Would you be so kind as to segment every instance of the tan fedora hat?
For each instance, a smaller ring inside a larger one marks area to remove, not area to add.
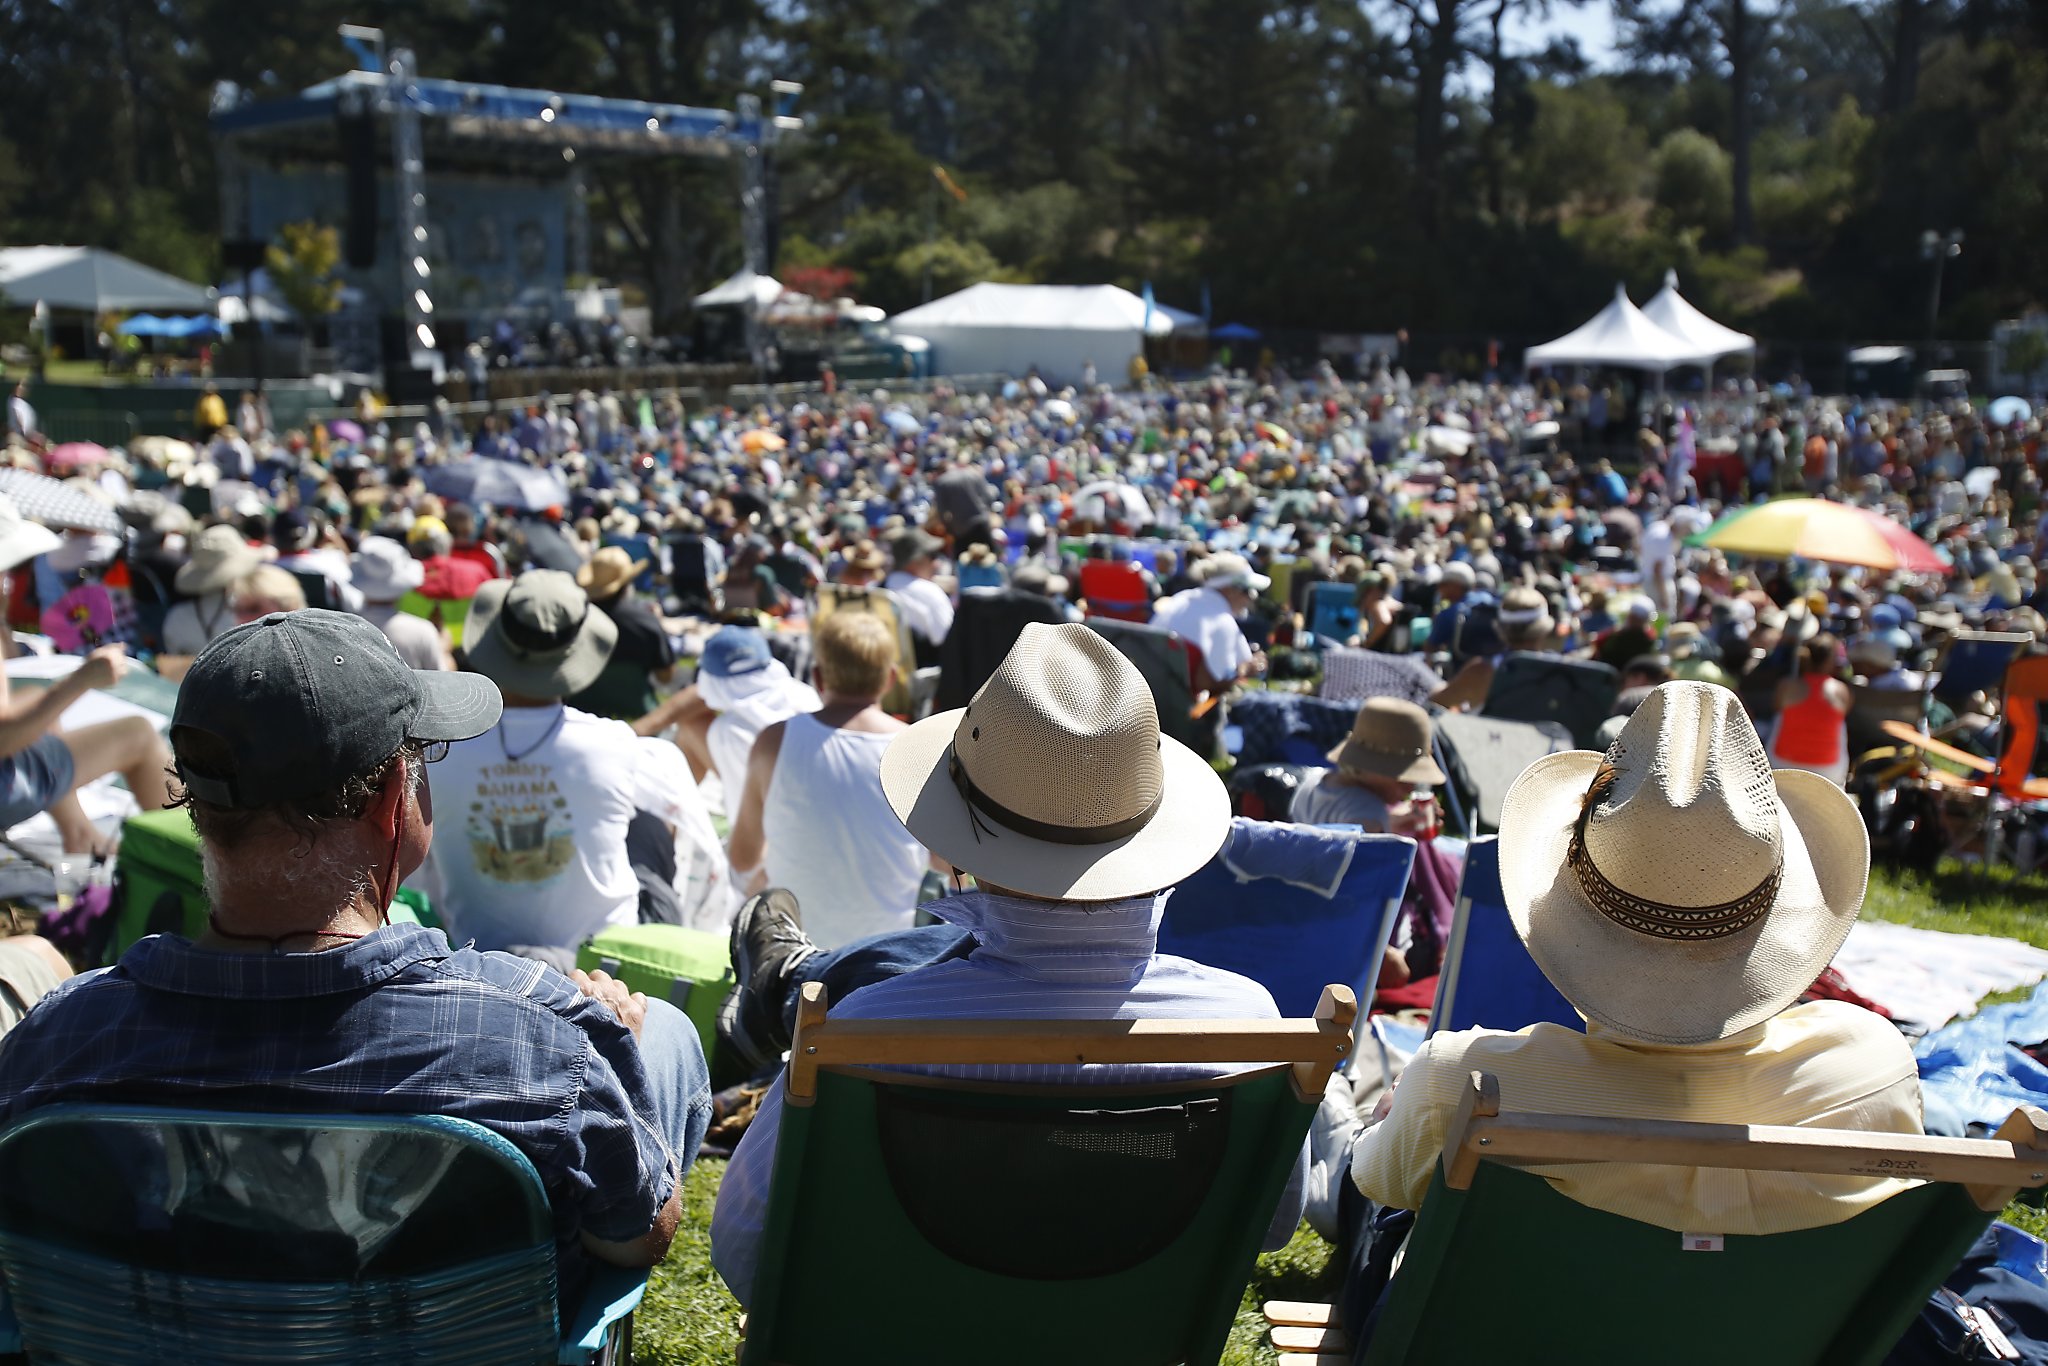
[[[1675,680],[1652,689],[1606,754],[1578,750],[1541,758],[1518,778],[1504,800],[1499,840],[1503,892],[1514,927],[1547,977],[1588,1018],[1636,1038],[1663,1044],[1701,1043],[1727,1037],[1766,1020],[1796,1000],[1832,960],[1862,906],[1869,860],[1867,835],[1856,807],[1840,787],[1813,773],[1771,770],[1756,732],[1731,691],[1710,684]]]
[[[598,549],[590,560],[578,568],[575,575],[578,585],[584,588],[593,600],[604,601],[614,596],[635,580],[648,567],[648,561],[632,559],[622,547],[609,546]]]
[[[205,528],[193,545],[189,560],[177,570],[173,581],[178,592],[194,597],[224,590],[262,563],[262,556],[250,547],[236,528],[224,524]]]
[[[1341,770],[1375,775],[1409,783],[1441,784],[1446,777],[1432,756],[1433,728],[1427,712],[1414,702],[1388,697],[1373,697],[1362,703],[1349,738],[1329,753],[1329,757]]]
[[[1140,895],[1171,886],[1206,864],[1224,842],[1231,814],[1221,779],[1191,749],[1160,735],[1153,697],[1138,670],[1100,635],[1081,624],[1032,624],[966,708],[933,715],[897,736],[884,755],[881,774],[885,795],[900,820],[927,847],[965,871],[1005,889],[1052,900],[1101,901]]]

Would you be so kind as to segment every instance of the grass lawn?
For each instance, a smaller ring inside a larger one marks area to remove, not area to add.
[[[646,1366],[711,1366],[735,1360],[739,1307],[710,1266],[709,1225],[724,1162],[708,1160],[697,1163],[689,1174],[682,1227],[667,1260],[656,1271],[635,1325],[636,1360]],[[1940,930],[2008,937],[2048,948],[2048,915],[2034,909],[2048,891],[2048,883],[1994,874],[1987,877],[1946,864],[1932,876],[1918,877],[1874,869],[1864,913],[1876,918]],[[1268,1298],[1326,1300],[1336,1293],[1328,1246],[1304,1224],[1287,1248],[1260,1258],[1223,1358],[1224,1366],[1268,1366],[1278,1358],[1263,1341],[1264,1327],[1258,1308]],[[2037,1206],[2014,1204],[2005,1218],[2040,1236],[2048,1236],[2048,1214]]]

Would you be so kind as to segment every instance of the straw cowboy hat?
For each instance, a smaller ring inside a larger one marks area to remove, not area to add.
[[[0,495],[0,571],[9,570],[56,549],[61,543],[61,538],[46,527],[23,518],[14,502],[4,495]]]
[[[1355,719],[1351,735],[1328,755],[1341,771],[1375,775],[1409,783],[1436,785],[1447,779],[1432,757],[1433,728],[1426,710],[1411,702],[1389,697],[1373,697],[1363,703]]]
[[[979,878],[1012,891],[1049,899],[1097,901],[1137,896],[1171,886],[1205,865],[1221,846],[1231,820],[1227,793],[1212,769],[1189,748],[1160,735],[1152,694],[1136,668],[1095,632],[1080,624],[1033,624],[966,708],[933,715],[897,736],[884,755],[881,774],[885,795],[899,819],[926,847]]]
[[[605,601],[616,595],[637,578],[648,567],[648,561],[632,559],[622,547],[608,546],[597,550],[590,560],[578,568],[575,575],[578,585],[584,588],[592,600]]]
[[[485,582],[472,600],[463,632],[469,666],[510,691],[532,698],[562,698],[581,692],[597,680],[616,645],[618,628],[609,616],[596,608],[568,572],[531,569],[515,578]]]
[[[1725,1038],[1766,1020],[1796,1000],[1832,960],[1861,909],[1868,866],[1868,842],[1858,810],[1842,789],[1815,773],[1770,770],[1761,742],[1732,692],[1710,684],[1677,680],[1651,690],[1607,753],[1573,751],[1540,758],[1517,779],[1504,801],[1499,840],[1503,890],[1511,920],[1539,967],[1582,1014],[1623,1034],[1659,1044],[1692,1044]]]
[[[203,530],[193,545],[189,560],[177,570],[173,583],[179,593],[195,597],[224,590],[262,563],[262,556],[248,545],[238,530],[229,525],[215,525]]]

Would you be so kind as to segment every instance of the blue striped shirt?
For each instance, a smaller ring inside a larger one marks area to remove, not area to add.
[[[243,955],[203,950],[175,935],[150,936],[133,946],[115,966],[76,977],[45,997],[0,1043],[0,1125],[38,1105],[85,1100],[289,1112],[440,1114],[471,1120],[504,1135],[533,1162],[548,1193],[562,1244],[582,1230],[603,1241],[626,1242],[647,1234],[694,1153],[672,1154],[657,1124],[648,1076],[633,1037],[606,1008],[542,963],[498,953],[452,949],[440,930],[398,924],[328,952]]]
[[[829,1005],[831,1016],[848,1019],[1276,1019],[1279,1012],[1266,988],[1240,975],[1155,952],[1167,892],[1156,895],[1115,902],[1058,904],[974,893],[930,903],[924,908],[973,934],[977,945],[969,954],[868,985]],[[779,1077],[730,1160],[712,1222],[713,1264],[742,1303],[749,1302],[766,1215],[784,1088]],[[1183,1064],[1027,1065],[920,1067],[919,1072],[1018,1084],[1079,1082],[1106,1085],[1201,1079],[1244,1069]],[[1308,1157],[1304,1147],[1269,1229],[1267,1249],[1285,1245],[1301,1218]]]

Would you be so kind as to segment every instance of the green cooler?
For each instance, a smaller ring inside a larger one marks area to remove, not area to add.
[[[684,1013],[697,1028],[706,1058],[712,1060],[716,1043],[716,1022],[720,1006],[734,984],[727,936],[663,923],[610,927],[579,948],[576,965],[585,972],[601,970],[651,999],[666,1000]]]

